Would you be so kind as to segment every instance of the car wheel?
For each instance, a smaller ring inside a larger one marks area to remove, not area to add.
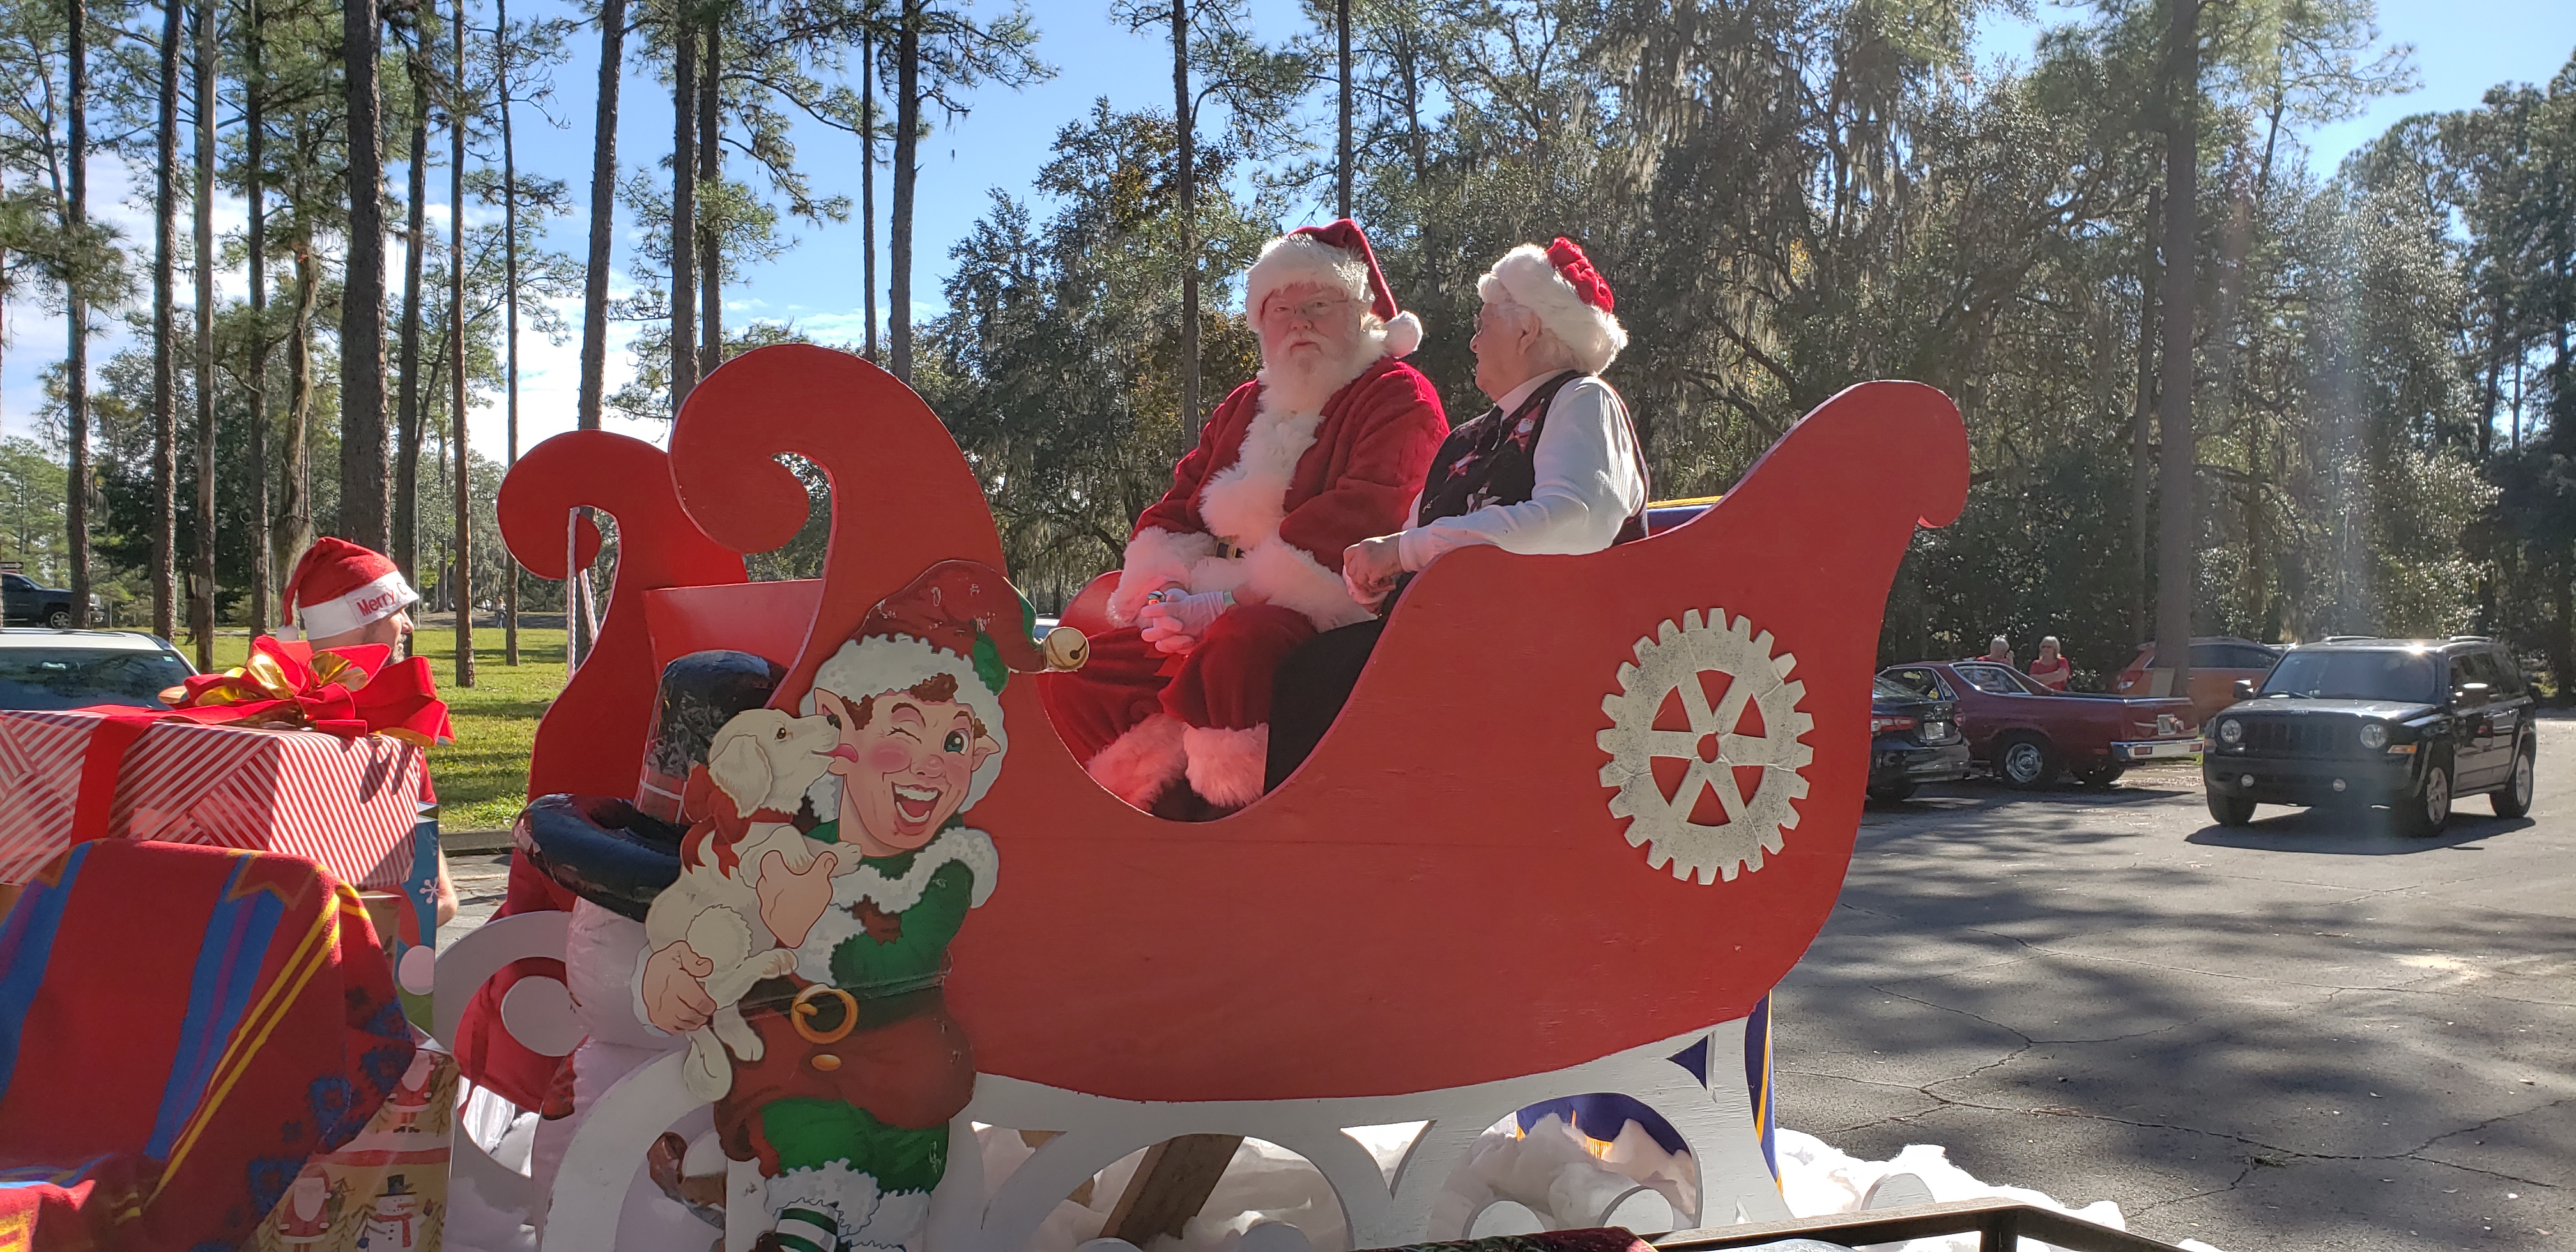
[[[2450,760],[2437,758],[2427,766],[2424,779],[2414,790],[2398,798],[2394,807],[2399,832],[2409,837],[2426,838],[2440,834],[2450,818],[2452,804]]]
[[[2209,811],[2214,819],[2224,826],[2243,826],[2251,821],[2257,804],[2249,798],[2225,796],[2213,793],[2206,796]]]
[[[2035,789],[2053,783],[2059,771],[2059,763],[2055,754],[2045,739],[2033,734],[2022,733],[2003,737],[1996,745],[1994,760],[1996,773],[2007,784],[2018,789]]]
[[[2106,789],[2114,785],[2125,773],[2125,766],[2115,762],[2103,762],[2088,767],[2078,773],[2078,781],[2087,788]]]
[[[2513,773],[2506,787],[2490,794],[2489,798],[2495,816],[2506,818],[2521,818],[2529,812],[2534,792],[2535,746],[2526,738],[2516,756]]]
[[[72,616],[67,608],[56,608],[48,613],[45,619],[45,624],[49,627],[55,629],[68,629],[72,627]]]
[[[1888,802],[1897,802],[1905,800],[1915,793],[1918,784],[1910,781],[1900,781],[1886,784],[1874,784],[1868,787],[1867,792],[1870,799]]]

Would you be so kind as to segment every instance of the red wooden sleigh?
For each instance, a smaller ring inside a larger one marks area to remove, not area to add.
[[[1004,695],[1012,746],[997,784],[966,816],[1001,848],[998,888],[954,943],[949,1002],[976,1045],[979,1120],[1007,1125],[995,1101],[1124,1128],[1032,1161],[1034,1199],[987,1189],[934,1218],[934,1237],[1001,1248],[1098,1153],[1165,1130],[1265,1131],[1258,1110],[1320,1109],[1344,1126],[1400,1121],[1423,1093],[1483,1091],[1495,1102],[1476,1130],[1537,1089],[1527,1082],[1693,1038],[1743,1017],[1799,959],[1837,899],[1864,801],[1869,687],[1886,591],[1915,528],[1955,518],[1968,482],[1965,432],[1948,398],[1919,384],[1873,382],[1839,394],[1793,427],[1717,506],[1678,529],[1587,557],[1526,557],[1480,547],[1454,552],[1416,579],[1341,719],[1294,778],[1246,810],[1212,824],[1163,823],[1094,786],[1054,735],[1028,679]],[[504,534],[533,574],[561,577],[567,510],[587,504],[618,520],[618,581],[596,650],[544,719],[532,762],[531,793],[631,794],[661,666],[701,648],[749,650],[791,665],[784,704],[841,639],[805,637],[809,621],[844,622],[943,558],[1003,563],[996,530],[966,459],[918,396],[863,360],[815,347],[773,347],[741,356],[703,381],[678,415],[669,452],[601,431],[558,435],[524,456],[500,497]],[[805,489],[775,457],[805,456],[832,480],[826,577],[816,582],[747,584],[739,554],[779,547],[808,519]],[[1384,1203],[1342,1195],[1354,1225],[1394,1229],[1424,1208],[1394,1179]],[[1085,626],[1098,586],[1065,614]]]

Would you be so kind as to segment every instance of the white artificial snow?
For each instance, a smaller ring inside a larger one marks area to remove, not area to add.
[[[1633,1122],[1611,1143],[1594,1142],[1550,1115],[1522,1136],[1508,1120],[1486,1131],[1435,1203],[1434,1228],[1457,1229],[1470,1215],[1499,1200],[1521,1203],[1548,1229],[1597,1224],[1607,1206],[1643,1186],[1677,1213],[1689,1213],[1696,1200],[1688,1155],[1667,1153]],[[1353,1243],[1338,1201],[1320,1171],[1296,1153],[1257,1139],[1246,1139],[1204,1208],[1179,1237],[1158,1237],[1145,1252],[1239,1252],[1246,1232],[1264,1222],[1282,1222],[1305,1233],[1313,1252],[1350,1252]],[[2047,1208],[2117,1229],[2127,1229],[2118,1204],[2105,1200],[2075,1209],[2035,1190],[1984,1183],[1949,1161],[1939,1145],[1911,1145],[1888,1161],[1861,1161],[1801,1132],[1782,1129],[1774,1137],[1783,1196],[1794,1217],[1815,1217],[1854,1212],[1881,1179],[1910,1173],[1940,1202],[2000,1198]],[[1141,1151],[1121,1159],[1094,1176],[1086,1203],[1069,1197],[1058,1204],[1031,1241],[1028,1252],[1069,1252],[1098,1237],[1141,1162]],[[491,1212],[469,1186],[450,1195],[449,1246],[463,1252],[520,1252],[533,1247],[534,1233],[520,1215]],[[464,1103],[466,1132],[515,1169],[527,1169],[529,1116],[479,1091]],[[980,1125],[974,1127],[988,1185],[998,1185],[1036,1151],[1017,1130]],[[1423,1127],[1410,1123],[1348,1131],[1389,1172]],[[1873,1247],[1872,1252],[1976,1252],[1977,1236],[1966,1234]],[[1795,1239],[1766,1247],[1772,1252],[1838,1252],[1842,1245]],[[689,1171],[706,1173],[715,1156],[704,1136],[689,1152]],[[2054,1246],[2025,1239],[2018,1252],[2059,1252]],[[2184,1252],[2220,1252],[2204,1242],[2185,1240]],[[1639,1212],[1633,1196],[1619,1213]]]

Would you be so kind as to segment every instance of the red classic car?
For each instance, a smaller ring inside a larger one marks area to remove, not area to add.
[[[1932,697],[1956,701],[1956,725],[1966,735],[1973,759],[2016,788],[2037,788],[2054,782],[2063,770],[2090,786],[2108,786],[2132,763],[2197,756],[2203,749],[2191,700],[2183,698],[2128,698],[2051,691],[2014,668],[1983,661],[1914,663],[1883,669],[1881,677]]]

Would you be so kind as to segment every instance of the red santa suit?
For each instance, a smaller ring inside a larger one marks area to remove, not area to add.
[[[1043,676],[1040,689],[1056,726],[1097,781],[1142,808],[1182,778],[1207,803],[1228,810],[1262,794],[1273,671],[1288,653],[1318,631],[1365,621],[1371,612],[1351,598],[1340,576],[1342,552],[1353,543],[1400,528],[1449,427],[1429,380],[1398,360],[1420,342],[1419,322],[1397,309],[1359,227],[1346,221],[1306,228],[1270,243],[1247,276],[1247,310],[1292,282],[1318,282],[1371,304],[1364,347],[1337,388],[1273,385],[1270,368],[1229,395],[1205,423],[1199,444],[1178,463],[1171,488],[1137,520],[1108,612],[1120,629],[1092,637],[1090,662],[1081,671]],[[1231,592],[1238,598],[1181,657],[1161,654],[1133,624],[1148,595],[1175,584],[1193,593]],[[1299,404],[1298,394],[1327,396]]]

